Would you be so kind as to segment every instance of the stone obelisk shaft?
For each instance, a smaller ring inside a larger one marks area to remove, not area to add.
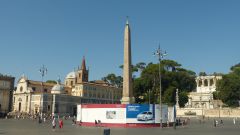
[[[123,91],[122,104],[130,104],[134,103],[133,90],[132,77],[131,60],[131,38],[130,27],[127,21],[125,28],[124,35],[124,57],[123,74]]]

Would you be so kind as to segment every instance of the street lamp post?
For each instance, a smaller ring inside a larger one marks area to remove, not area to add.
[[[149,100],[149,106],[150,104],[150,88],[148,91],[149,98],[148,96]]]
[[[218,109],[219,117],[220,119],[220,105],[219,101],[220,101],[219,95],[219,91],[215,91],[217,92],[217,103]]]
[[[159,100],[160,108],[160,127],[164,127],[162,125],[162,91],[161,86],[162,88],[161,83],[161,59],[168,54],[165,52],[167,51],[163,52],[160,48],[160,44],[159,47],[154,53],[154,56],[157,56],[159,61],[159,90],[160,88],[159,96],[160,94],[159,98],[160,102]]]
[[[43,79],[44,77],[47,73],[47,69],[44,64],[39,70],[39,71],[41,75],[42,82],[41,83],[41,94],[42,94],[40,98],[40,109],[41,117],[42,119],[43,107]]]

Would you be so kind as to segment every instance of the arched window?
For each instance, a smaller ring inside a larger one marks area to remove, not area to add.
[[[204,80],[204,86],[208,86],[208,80]]]
[[[213,86],[213,82],[214,83],[212,78],[211,80],[210,78],[210,86]]]
[[[202,80],[197,80],[199,81],[198,86],[199,87],[201,87],[202,83]]]
[[[20,90],[21,93],[23,91],[23,87],[21,85]]]

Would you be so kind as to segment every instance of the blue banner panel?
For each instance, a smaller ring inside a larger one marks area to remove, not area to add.
[[[130,123],[154,123],[155,115],[155,109],[154,105],[144,104],[128,104],[126,108],[127,113],[126,113],[127,118]]]

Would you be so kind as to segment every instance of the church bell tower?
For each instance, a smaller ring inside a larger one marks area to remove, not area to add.
[[[77,78],[77,83],[88,82],[89,71],[86,69],[86,66],[85,57],[83,57],[82,64],[80,69],[78,69],[77,73],[77,77],[76,80]]]

